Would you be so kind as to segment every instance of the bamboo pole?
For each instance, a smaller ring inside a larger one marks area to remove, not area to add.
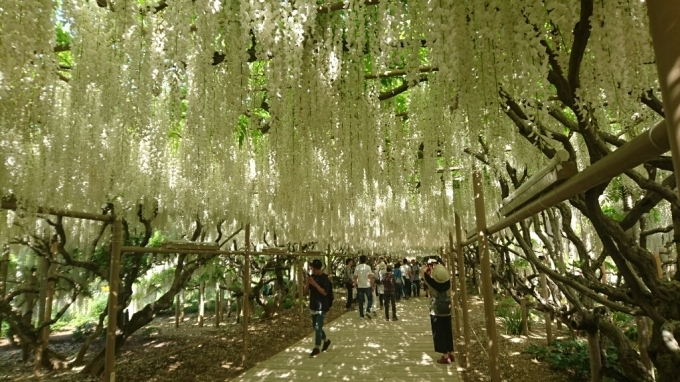
[[[4,244],[3,247],[2,252],[0,256],[0,299],[4,299],[7,287],[7,283],[9,267],[9,260],[10,250],[8,244]]]
[[[248,350],[249,334],[248,330],[250,314],[250,304],[249,299],[251,282],[250,277],[250,253],[249,255],[250,247],[250,224],[247,222],[245,229],[245,239],[244,262],[243,299],[243,344],[242,365],[244,365],[247,359]]]
[[[680,185],[680,96],[678,96],[680,89],[680,46],[677,42],[677,38],[680,34],[680,3],[676,0],[649,0],[647,4],[650,27],[658,75],[666,121],[668,126],[667,135],[670,145],[676,183]],[[680,248],[680,233],[676,228],[674,235],[676,249]],[[676,191],[680,196],[680,187]]]
[[[37,324],[39,326],[45,322],[45,310],[47,295],[47,290],[48,268],[49,260],[46,258],[40,258],[38,266],[39,290]],[[37,333],[37,345],[34,350],[34,376],[39,377],[42,360],[44,345],[42,342],[43,337],[42,330]]]
[[[176,296],[175,317],[175,328],[179,328],[180,324],[180,317],[181,313],[183,310],[183,305],[180,296],[182,292],[181,290]]]
[[[303,318],[304,300],[303,302],[304,294],[303,296],[304,290],[304,274],[302,254],[302,242],[300,242],[298,250],[300,257],[298,263],[298,310],[299,318],[300,322],[303,322]]]
[[[465,274],[464,258],[462,242],[462,232],[460,218],[457,212],[454,214],[457,247],[458,267],[458,275],[459,279],[463,327],[464,347],[463,360],[462,364],[465,369],[469,369],[469,358],[468,354],[470,350],[470,330],[468,304],[466,279]]]
[[[113,216],[109,215],[94,214],[75,211],[48,208],[40,207],[33,211],[37,212],[35,213],[75,218],[87,220],[91,220],[108,222],[113,220]],[[16,210],[20,207],[15,204],[17,203],[7,202],[4,201],[0,203],[0,209],[12,210]]]
[[[199,302],[198,311],[199,309],[198,316],[198,327],[203,327],[204,325],[205,307],[205,281],[200,281],[199,284]]]
[[[526,302],[526,297],[522,296],[520,300],[521,311],[522,317],[522,333],[524,336],[528,336],[528,314]]]
[[[447,261],[450,265],[451,283],[451,297],[453,314],[453,318],[454,338],[459,337],[461,328],[460,329],[460,324],[458,306],[458,292],[456,276],[456,270],[454,257],[454,253],[453,236],[451,231],[449,231],[449,241],[448,256]]]
[[[591,382],[602,382],[603,378],[601,356],[598,332],[596,331],[594,332],[588,332],[587,337],[588,341],[590,364],[591,378]]]
[[[486,233],[490,235],[554,206],[559,203],[605,182],[629,169],[633,168],[668,151],[669,147],[669,129],[665,121],[661,121],[629,142],[558,186],[546,192],[530,203],[519,209],[515,213],[487,228]],[[478,239],[475,234],[463,243],[464,247],[473,243]],[[680,171],[675,171],[675,176],[680,177]],[[672,2],[675,0],[660,0],[667,2]],[[667,43],[672,44],[672,40]]]
[[[327,261],[327,275],[331,281],[332,283],[333,270],[332,266],[331,247],[329,243],[327,246],[327,254],[328,252]]]
[[[219,328],[221,321],[221,309],[222,299],[220,286],[218,281],[215,286],[215,328]]]
[[[109,292],[108,301],[108,322],[106,338],[105,366],[104,377],[105,382],[115,382],[115,362],[116,340],[117,317],[118,303],[118,296],[120,280],[120,267],[122,236],[122,218],[116,218],[113,223],[112,230],[112,236],[110,256]]]
[[[480,253],[480,265],[482,276],[482,286],[484,303],[486,327],[487,334],[489,341],[488,345],[489,367],[492,382],[500,382],[499,353],[499,345],[496,331],[495,312],[492,281],[491,275],[490,256],[488,245],[488,239],[486,229],[486,216],[482,183],[482,176],[476,168],[473,172],[473,180],[477,235]]]
[[[552,327],[551,316],[549,312],[545,312],[544,317],[546,333],[547,344],[550,345],[553,339],[552,336]],[[541,294],[543,298],[546,302],[546,305],[549,298],[549,292],[547,286],[547,278],[545,273],[540,273]]]
[[[52,318],[53,303],[55,292],[55,276],[56,270],[53,261],[57,251],[56,247],[53,247],[50,256],[50,260],[48,264],[48,268],[47,291],[45,309],[45,319],[49,322]],[[46,326],[43,330],[43,340],[44,346],[48,346],[49,340],[50,330],[50,326]]]

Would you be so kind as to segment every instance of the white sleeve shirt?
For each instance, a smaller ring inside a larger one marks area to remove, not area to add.
[[[371,285],[369,279],[371,273],[372,275],[371,267],[366,264],[359,264],[356,268],[354,275],[357,276],[357,288],[370,288]]]
[[[410,266],[404,265],[403,264],[400,268],[402,273],[402,277],[410,279]]]

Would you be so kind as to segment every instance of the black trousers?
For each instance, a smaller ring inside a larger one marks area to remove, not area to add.
[[[384,295],[384,299],[385,315],[386,319],[390,319],[389,313],[389,309],[391,304],[392,310],[392,318],[396,318],[396,297],[395,292],[385,292]]]
[[[346,309],[350,309],[353,302],[354,302],[353,295],[353,288],[350,283],[346,284],[347,294],[347,298]]]

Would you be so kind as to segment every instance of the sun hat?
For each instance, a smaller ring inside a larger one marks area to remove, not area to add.
[[[439,283],[443,283],[450,280],[449,272],[448,271],[443,265],[439,264],[438,264],[433,267],[433,268],[431,272],[431,276],[434,280],[435,281]]]

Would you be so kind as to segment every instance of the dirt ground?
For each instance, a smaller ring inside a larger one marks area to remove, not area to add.
[[[265,360],[312,333],[312,327],[305,309],[302,321],[296,308],[283,311],[275,317],[254,321],[249,330],[249,353],[246,362],[242,363],[243,336],[242,325],[236,324],[234,318],[226,318],[227,323],[216,329],[213,315],[206,315],[205,326],[198,328],[196,314],[188,315],[178,330],[174,326],[174,317],[158,317],[151,323],[131,336],[123,347],[116,361],[116,380],[120,382],[163,381],[226,381],[234,378],[257,363]],[[0,381],[45,381],[66,382],[99,380],[78,374],[78,370],[47,373],[41,377],[33,377],[32,372],[32,356],[28,363],[21,363],[21,349],[11,348],[6,340],[0,343]],[[51,338],[50,347],[64,354],[75,354],[82,343],[73,340],[70,333],[55,333]],[[344,298],[336,292],[336,302],[327,316],[327,323],[343,314]],[[101,338],[92,344],[88,357],[105,345]]]
[[[174,328],[174,317],[159,317],[146,327],[134,334],[126,343],[116,361],[116,380],[120,382],[165,381],[226,381],[231,380],[259,362],[264,361],[313,332],[305,310],[302,321],[296,309],[289,309],[270,319],[255,320],[250,329],[249,355],[244,365],[241,361],[243,342],[241,325],[236,325],[234,317],[226,318],[227,323],[215,329],[213,316],[206,316],[206,325],[199,329],[196,315],[188,315],[179,329]],[[522,352],[529,344],[545,345],[544,325],[536,323],[529,337],[505,335],[505,330],[499,320],[501,376],[504,382],[522,382],[534,379],[543,382],[561,382],[574,381],[570,376],[554,371],[547,364],[536,361],[533,357]],[[11,348],[6,341],[0,343],[0,381],[46,381],[65,382],[98,380],[78,374],[78,370],[47,373],[41,377],[33,377],[32,372],[32,360],[25,364],[21,362],[21,350]],[[470,370],[461,373],[466,382],[489,381],[483,305],[479,298],[472,296],[470,302],[471,337]],[[80,342],[74,341],[69,333],[55,333],[51,338],[51,347],[64,354],[74,354],[80,346]],[[328,317],[329,322],[343,314],[344,297],[338,289],[336,293],[336,301]],[[99,350],[104,344],[102,339],[92,344],[91,353]],[[560,331],[553,327],[554,336],[568,336],[568,330]]]
[[[501,321],[497,319],[497,334],[499,338],[499,346],[501,379],[507,382],[522,382],[534,380],[544,382],[575,382],[574,377],[552,369],[546,363],[537,361],[533,356],[522,353],[525,348],[532,344],[546,346],[545,323],[534,323],[528,337],[521,336],[507,335],[504,327]],[[470,296],[469,307],[469,313],[471,329],[470,350],[470,369],[466,372],[460,372],[465,382],[472,382],[489,381],[489,362],[487,344],[488,339],[486,335],[483,301],[478,296]],[[564,327],[559,331],[553,322],[552,333],[555,338],[569,337],[569,331]]]

